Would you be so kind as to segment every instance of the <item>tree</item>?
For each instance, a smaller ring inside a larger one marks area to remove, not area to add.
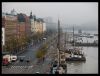
[[[43,58],[47,51],[47,45],[45,44],[37,51],[36,56],[36,58],[40,58],[38,59]]]

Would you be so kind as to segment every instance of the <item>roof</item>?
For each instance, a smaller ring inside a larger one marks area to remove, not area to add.
[[[19,22],[25,22],[25,15],[21,13],[17,15],[19,17],[17,17]]]

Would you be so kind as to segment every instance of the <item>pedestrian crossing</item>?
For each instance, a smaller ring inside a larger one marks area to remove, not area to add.
[[[46,75],[48,71],[49,73],[49,67],[48,62],[46,63],[41,64],[43,65],[36,65],[36,64],[28,66],[15,66],[3,67],[2,72],[4,74],[33,74],[37,72],[35,71],[40,71],[42,74],[44,72]]]
[[[27,68],[32,68],[34,66],[12,66],[9,68],[24,68],[29,67]]]
[[[31,71],[33,68],[33,66],[10,66],[8,69],[7,67],[2,69],[2,74],[13,74],[18,73],[16,74],[24,73],[22,74],[26,73],[31,72]]]

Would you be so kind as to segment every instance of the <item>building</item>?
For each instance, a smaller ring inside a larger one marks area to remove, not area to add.
[[[46,25],[46,28],[47,32],[52,31],[57,31],[57,23],[53,22],[53,21],[52,17],[46,17],[45,16],[44,21]]]
[[[80,28],[78,31],[78,34],[82,34],[82,30]]]
[[[6,13],[7,14],[3,13],[2,16],[2,26],[6,27],[5,28],[5,47],[6,51],[13,51],[17,52],[23,49],[29,41],[31,33],[30,19],[29,18],[27,15],[21,13],[19,14],[12,13],[15,11],[13,9],[13,12],[12,10],[10,14]]]
[[[43,22],[43,32],[47,31],[46,30],[46,24],[47,23]]]
[[[46,32],[46,25],[42,18],[36,18],[36,16],[31,14],[33,13],[31,11],[30,15],[30,19],[31,27],[31,32],[34,33],[44,33],[45,30]]]
[[[4,24],[5,26],[5,20],[3,19],[6,19],[2,17],[2,48],[5,44],[5,29]]]
[[[4,52],[5,40],[5,29],[3,25],[2,27],[2,49]]]
[[[4,40],[8,41],[10,37],[14,37],[15,36],[17,31],[16,32],[17,28],[16,30],[17,24],[17,17],[13,15],[9,14],[4,14],[6,15],[2,15],[2,26],[6,27],[5,28],[5,37],[6,39]]]
[[[2,46],[6,45],[5,44],[5,29],[6,28],[2,27]]]
[[[43,19],[39,18],[37,20],[36,18],[35,24],[36,22],[35,27],[35,29],[34,29],[36,32],[43,33]]]
[[[17,15],[7,14],[9,13],[3,13],[2,16],[2,26],[4,26],[5,30],[5,35],[4,33],[5,39],[5,43],[4,47],[5,47],[7,51],[9,51],[13,50],[15,46],[14,45],[14,39],[16,38],[17,28],[16,30],[17,24]]]
[[[11,15],[17,15],[17,13],[14,9],[12,10],[11,11]]]
[[[30,20],[28,16],[25,14],[21,13],[17,15],[18,22],[17,29],[17,36],[19,45],[18,46],[22,52],[24,50],[29,42],[31,34],[31,29]]]
[[[35,28],[34,29],[35,25],[36,17],[34,14],[33,16],[31,11],[29,18],[30,18],[31,30],[32,33],[36,31],[34,30]]]
[[[28,38],[31,34],[31,29],[30,20],[28,16],[24,14],[20,13],[20,15],[19,13],[17,17],[18,19],[18,29],[19,35],[26,35]]]
[[[46,23],[53,23],[53,21],[52,17],[45,17],[44,20]]]

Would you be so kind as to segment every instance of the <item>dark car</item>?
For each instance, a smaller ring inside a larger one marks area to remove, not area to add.
[[[22,63],[24,61],[24,57],[21,57],[20,60]]]
[[[30,57],[28,57],[27,59],[26,57],[26,62],[30,62]]]

